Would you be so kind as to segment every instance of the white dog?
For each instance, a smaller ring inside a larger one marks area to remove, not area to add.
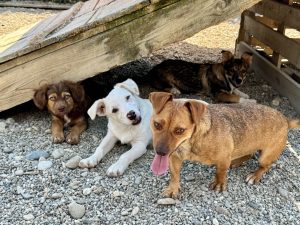
[[[96,100],[88,111],[89,116],[94,120],[96,116],[107,116],[108,120],[108,129],[107,133],[93,155],[80,161],[79,166],[83,168],[88,168],[95,167],[99,162],[113,147],[119,139],[122,143],[130,143],[132,147],[130,150],[121,155],[117,162],[110,166],[107,172],[107,176],[117,176],[122,175],[130,163],[144,154],[147,146],[152,139],[152,136],[150,128],[150,119],[152,112],[152,106],[149,100],[143,99],[139,97],[139,90],[137,85],[132,79],[127,79],[126,81],[116,84],[113,90],[103,99]]]

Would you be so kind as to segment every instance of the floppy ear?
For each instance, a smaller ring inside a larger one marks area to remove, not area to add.
[[[127,90],[136,95],[139,95],[139,90],[137,84],[131,79],[127,79],[127,80],[121,83],[116,84],[115,87],[123,88]]]
[[[91,119],[94,120],[96,117],[96,115],[100,116],[104,116],[106,115],[105,112],[106,111],[105,108],[104,100],[102,99],[98,99],[100,100],[95,101],[91,107],[89,108],[87,112]]]
[[[222,50],[221,52],[222,56],[222,62],[223,64],[234,58],[234,55],[229,51]]]
[[[194,123],[197,123],[200,119],[204,113],[206,109],[207,105],[196,101],[190,100],[192,101],[187,101],[184,105],[188,108],[191,114],[192,119]]]
[[[246,63],[249,68],[252,63],[252,57],[253,59],[252,53],[246,52],[242,54],[241,59],[244,60],[242,61]]]
[[[33,98],[34,104],[41,110],[43,110],[47,105],[47,95],[48,85],[46,84],[44,85],[40,88],[36,90],[35,91]]]
[[[77,103],[81,103],[84,102],[85,98],[85,92],[83,86],[77,83],[70,81],[63,81],[64,85],[65,85],[69,88],[74,101]]]
[[[150,102],[152,103],[153,107],[154,110],[156,114],[160,113],[165,105],[168,101],[172,101],[173,99],[173,95],[171,93],[163,92],[151,92],[149,96]]]

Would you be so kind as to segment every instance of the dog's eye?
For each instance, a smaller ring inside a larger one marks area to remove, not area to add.
[[[162,125],[156,122],[154,122],[154,126],[157,130],[161,130],[162,129]]]
[[[56,100],[56,97],[55,96],[51,96],[50,95],[49,100],[54,101]]]
[[[183,128],[176,128],[174,132],[175,132],[176,135],[180,135],[184,133],[185,129]]]
[[[72,96],[70,94],[66,94],[64,97],[66,99],[68,99]]]
[[[128,95],[127,97],[126,95],[126,100],[129,100],[130,99],[130,95]]]
[[[112,111],[112,113],[114,113],[118,112],[118,109],[117,108],[113,108]]]

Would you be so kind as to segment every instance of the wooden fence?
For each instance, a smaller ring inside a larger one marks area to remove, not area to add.
[[[265,79],[276,89],[283,95],[289,98],[290,101],[300,114],[300,27],[300,2],[288,1],[263,0],[249,9],[242,12],[241,25],[237,42],[237,53],[240,54],[245,50],[253,52],[254,56],[253,68],[256,73],[260,75]],[[286,29],[293,30],[297,37],[290,37],[286,35]]]

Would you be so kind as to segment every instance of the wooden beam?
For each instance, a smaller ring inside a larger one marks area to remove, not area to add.
[[[295,108],[298,113],[300,113],[300,84],[298,83],[286,74],[263,57],[258,53],[251,47],[244,42],[240,42],[237,48],[237,53],[239,57],[245,51],[253,53],[253,58],[252,69],[254,70],[255,74],[260,76],[266,80],[270,84],[282,95],[288,97],[290,102]]]
[[[162,8],[158,8],[154,5],[141,9],[132,20],[122,23],[122,17],[115,21],[105,24],[109,29],[104,32],[97,32],[92,36],[86,37],[84,32],[69,38],[64,41],[47,46],[36,51],[10,61],[10,67],[0,64],[0,111],[7,109],[31,99],[33,94],[33,89],[37,88],[43,83],[48,83],[57,82],[63,79],[70,79],[74,81],[79,81],[105,71],[111,68],[134,60],[141,57],[147,56],[155,50],[159,49],[168,44],[185,39],[205,28],[219,23],[235,15],[239,14],[241,9],[248,7],[258,1],[238,0],[234,0],[221,4],[217,1],[207,0],[208,1],[198,0],[193,1],[187,0],[173,1],[173,3]],[[133,15],[124,15],[125,19]]]
[[[300,44],[294,40],[291,39],[277,32],[265,25],[257,21],[253,18],[248,16],[245,16],[244,24],[244,28],[247,32],[255,37],[259,40],[267,45],[275,51],[278,52],[296,66],[300,68]]]
[[[271,0],[264,0],[253,6],[250,10],[252,11],[270,18],[279,22],[284,22],[287,27],[293,28],[299,30],[300,30],[300,8],[295,7],[284,4],[277,1]]]

